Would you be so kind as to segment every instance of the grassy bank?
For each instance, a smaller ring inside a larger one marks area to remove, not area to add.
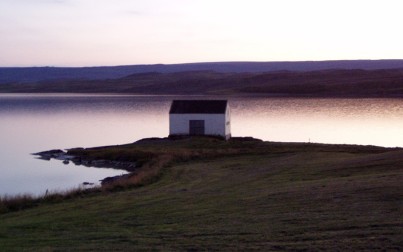
[[[3,250],[67,250],[71,249],[94,250],[247,250],[255,249],[260,250],[401,250],[403,246],[402,230],[403,162],[403,150],[364,146],[276,143],[241,140],[227,142],[214,139],[186,139],[177,141],[162,140],[144,141],[129,145],[71,151],[93,158],[106,158],[141,162],[143,172],[159,166],[153,180],[140,186],[114,191],[107,191],[80,195],[55,202],[44,202],[26,210],[0,214],[0,243]]]

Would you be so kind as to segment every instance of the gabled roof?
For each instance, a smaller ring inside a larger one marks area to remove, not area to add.
[[[227,101],[225,100],[174,100],[172,103],[169,114],[225,114],[227,106]]]

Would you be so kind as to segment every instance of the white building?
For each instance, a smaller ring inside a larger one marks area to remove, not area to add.
[[[228,102],[225,100],[174,100],[171,105],[169,117],[170,136],[181,135],[204,135],[219,136],[228,139],[231,137],[230,124],[230,110]]]

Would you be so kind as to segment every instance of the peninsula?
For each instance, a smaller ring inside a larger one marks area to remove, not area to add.
[[[402,207],[403,149],[352,145],[332,145],[309,143],[288,143],[266,142],[251,138],[234,138],[227,141],[205,137],[179,139],[145,139],[125,145],[68,150],[66,154],[85,161],[106,160],[136,164],[136,169],[131,169],[131,175],[96,188],[63,195],[50,195],[25,206],[2,201],[0,207],[0,243],[5,250],[61,250],[74,248],[85,250],[253,250],[402,250]]]

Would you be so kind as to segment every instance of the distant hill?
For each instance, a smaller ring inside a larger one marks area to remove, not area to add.
[[[302,72],[332,69],[343,69],[347,70],[356,69],[367,70],[390,69],[403,68],[403,60],[346,60],[342,61],[310,61],[288,62],[224,62],[202,63],[172,64],[168,64],[117,66],[89,67],[24,67],[20,68],[10,67],[4,67],[0,68],[0,84],[9,83],[32,83],[53,80],[96,80],[115,79],[134,74],[151,72],[170,73],[192,71],[214,71],[220,73],[257,73],[262,72],[293,71]]]
[[[166,95],[164,94],[181,95],[255,95],[293,97],[303,96],[308,97],[403,97],[403,68],[401,69],[366,70],[323,70],[302,72],[290,71],[284,71],[257,73],[230,73],[210,71],[193,71],[170,73],[163,73],[155,72],[132,74],[118,79],[91,80],[57,80],[23,84],[17,83],[4,84],[0,85],[0,93],[113,93]]]

